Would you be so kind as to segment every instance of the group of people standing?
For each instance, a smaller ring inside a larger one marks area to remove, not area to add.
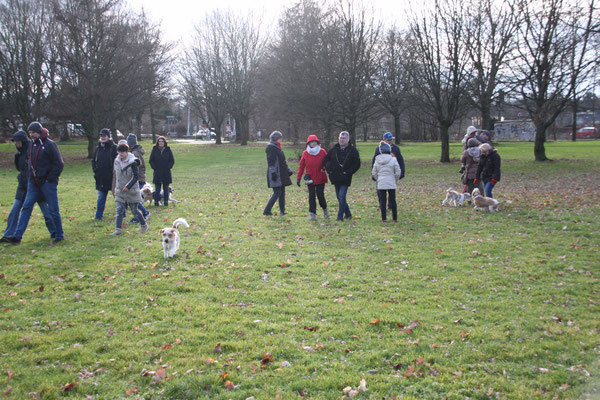
[[[308,188],[309,220],[316,220],[316,204],[317,198],[325,218],[329,218],[329,211],[324,192],[325,185],[329,179],[334,186],[338,205],[337,221],[351,219],[352,215],[347,199],[348,190],[351,185],[353,175],[359,170],[361,162],[358,150],[350,142],[350,134],[346,131],[341,131],[338,137],[338,142],[328,152],[320,147],[320,141],[316,135],[308,136],[306,149],[302,154],[296,176],[297,184],[300,188],[303,178]],[[392,143],[394,138],[389,132],[384,135],[383,140],[375,151],[372,166],[372,178],[377,181],[377,191],[379,199],[382,221],[386,222],[386,204],[392,211],[393,220],[397,222],[397,209],[395,197],[396,182],[404,176],[404,161],[398,147]],[[281,145],[283,135],[278,130],[270,134],[270,140],[266,147],[268,169],[267,174],[268,187],[273,189],[273,193],[262,214],[270,217],[275,202],[279,202],[280,215],[285,215],[285,187],[292,184],[290,177],[294,173],[287,164]]]
[[[485,197],[493,197],[492,189],[500,181],[501,173],[501,158],[497,151],[491,144],[491,135],[489,131],[485,130],[478,130],[473,126],[469,126],[465,136],[462,141],[464,145],[464,150],[461,157],[461,167],[459,171],[461,174],[461,181],[464,185],[463,192],[472,193],[473,189],[476,188],[485,193]]]

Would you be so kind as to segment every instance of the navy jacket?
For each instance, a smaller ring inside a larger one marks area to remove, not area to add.
[[[53,182],[57,183],[64,167],[62,156],[55,142],[49,139],[47,135],[40,136],[40,138],[33,140],[29,147],[28,154],[28,179],[33,182],[36,187],[40,187],[46,182]]]
[[[93,157],[91,161],[97,190],[106,192],[112,189],[114,162],[117,155],[117,147],[112,140],[109,140],[105,143],[100,142],[96,148]]]
[[[27,167],[28,163],[27,156],[30,144],[30,140],[29,139],[22,141],[23,145],[22,146],[15,155],[14,161],[16,169],[19,171],[18,180],[18,185],[17,190],[14,198],[24,202],[26,196],[27,190],[28,179],[27,178]]]
[[[338,143],[333,148],[329,150],[323,162],[329,175],[331,183],[335,185],[345,185],[350,186],[352,181],[352,175],[359,170],[361,161],[358,150],[350,144],[343,151]]]
[[[153,176],[153,184],[172,184],[172,179],[171,170],[174,165],[174,158],[171,150],[169,146],[165,146],[163,151],[161,152],[155,144],[151,152],[149,163],[154,171]]]
[[[269,142],[265,149],[268,167],[267,172],[267,182],[269,188],[282,187],[291,185],[291,178],[292,172],[287,164],[284,153],[275,142]]]
[[[401,175],[399,179],[402,179],[405,175],[405,165],[403,157],[398,146],[392,143],[391,147],[391,151],[392,153],[396,158],[399,164],[401,171]],[[377,145],[374,155],[372,159],[372,163],[371,168],[373,167],[376,157],[380,154],[380,149]]]
[[[477,172],[477,178],[484,182],[487,182],[493,179],[500,181],[501,174],[500,170],[501,166],[501,159],[499,155],[494,148],[487,156],[481,155]]]

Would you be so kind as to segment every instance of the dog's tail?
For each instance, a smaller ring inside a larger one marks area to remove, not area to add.
[[[173,223],[173,227],[176,228],[180,225],[182,224],[186,226],[184,227],[189,227],[189,225],[185,219],[183,218],[177,218]]]
[[[453,188],[448,188],[446,192],[448,193],[449,192],[453,190]]]

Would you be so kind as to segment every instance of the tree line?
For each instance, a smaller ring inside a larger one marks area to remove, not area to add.
[[[82,124],[92,149],[99,128],[150,112],[171,86],[175,86],[183,102],[214,129],[220,144],[224,120],[235,119],[238,143],[246,145],[256,130],[281,129],[290,139],[301,140],[307,132],[319,134],[325,144],[332,142],[340,129],[349,131],[354,141],[369,125],[386,114],[392,117],[397,142],[403,119],[409,121],[410,127],[425,126],[436,132],[431,136],[441,141],[441,162],[449,162],[449,131],[456,122],[475,109],[480,116],[483,129],[493,129],[496,109],[506,103],[521,108],[536,126],[535,160],[547,160],[544,145],[547,130],[568,106],[576,112],[580,99],[593,89],[600,29],[596,0],[432,0],[425,11],[408,11],[402,27],[385,25],[374,17],[373,11],[352,0],[325,2],[301,0],[286,8],[275,25],[246,14],[219,10],[205,15],[197,26],[193,42],[176,56],[162,39],[160,29],[142,13],[132,13],[121,0],[3,0],[0,4],[0,107],[3,129],[13,129],[20,123],[44,117],[52,121],[74,120]]]

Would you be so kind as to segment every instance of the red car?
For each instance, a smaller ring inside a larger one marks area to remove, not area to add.
[[[581,139],[592,139],[596,137],[597,135],[597,129],[594,127],[583,127],[585,128],[581,128],[576,131],[576,138]]]

